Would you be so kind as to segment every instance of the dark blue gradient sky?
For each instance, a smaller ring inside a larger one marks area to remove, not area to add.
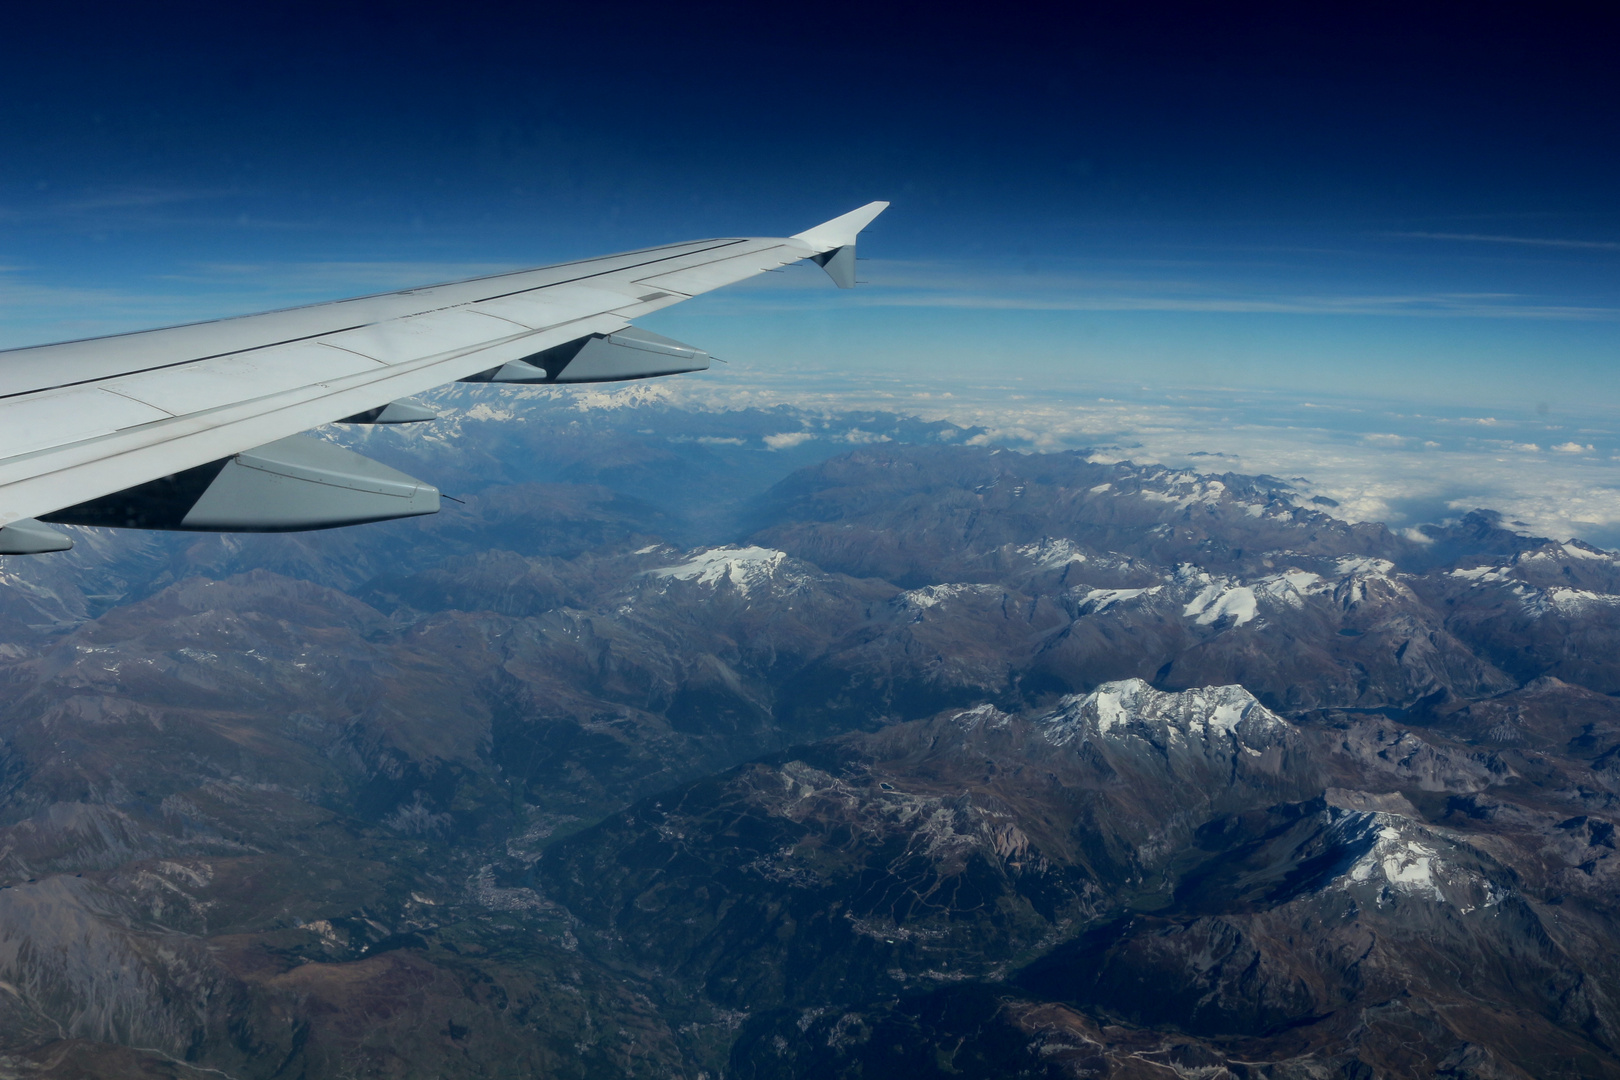
[[[792,232],[874,197],[895,201],[865,244],[872,286],[849,298],[808,272],[691,304],[679,321],[709,346],[808,362],[920,370],[1018,364],[1067,383],[1126,378],[1571,408],[1620,406],[1620,214],[1616,214],[1620,37],[1609,5],[1216,5],[815,6],[802,12],[711,6],[449,4],[428,8],[292,5],[12,5],[0,36],[0,342],[10,345],[262,308],[706,235]]]

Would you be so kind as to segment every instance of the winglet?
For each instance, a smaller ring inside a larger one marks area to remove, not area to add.
[[[854,244],[858,233],[890,205],[887,201],[875,201],[795,235],[793,239],[801,240],[819,252],[826,252],[840,247]]]
[[[874,201],[862,207],[830,220],[793,236],[816,250],[810,258],[823,268],[840,288],[850,288],[855,284],[855,246],[858,233],[890,205],[885,201]]]

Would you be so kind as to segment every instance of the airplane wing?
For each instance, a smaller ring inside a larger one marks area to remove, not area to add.
[[[440,494],[430,486],[355,453],[298,433],[333,422],[386,423],[431,420],[433,413],[403,398],[455,381],[556,384],[642,378],[707,368],[707,353],[631,326],[634,319],[703,293],[806,258],[821,264],[840,287],[853,286],[856,235],[889,204],[876,201],[790,238],[716,238],[376,296],[137,333],[0,352],[0,555],[70,548],[71,538],[41,522],[205,531],[280,531],[327,527],[436,512]]]

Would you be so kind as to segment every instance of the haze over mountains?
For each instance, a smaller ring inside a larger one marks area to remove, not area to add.
[[[1527,536],[1486,511],[1404,532],[1336,517],[1333,502],[1289,480],[979,446],[987,432],[878,412],[823,415],[769,408],[694,413],[624,393],[513,423],[495,396],[420,435],[369,435],[366,449],[466,500],[431,519],[312,535],[233,537],[86,533],[72,554],[0,564],[0,1074],[23,1076],[660,1076],[1275,1077],[1620,1075],[1614,820],[1620,809],[1620,558],[1580,541]]]

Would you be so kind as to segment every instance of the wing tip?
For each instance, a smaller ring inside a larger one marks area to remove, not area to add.
[[[859,233],[891,204],[887,201],[873,201],[844,214],[829,220],[793,236],[819,252],[824,252],[854,244]]]

